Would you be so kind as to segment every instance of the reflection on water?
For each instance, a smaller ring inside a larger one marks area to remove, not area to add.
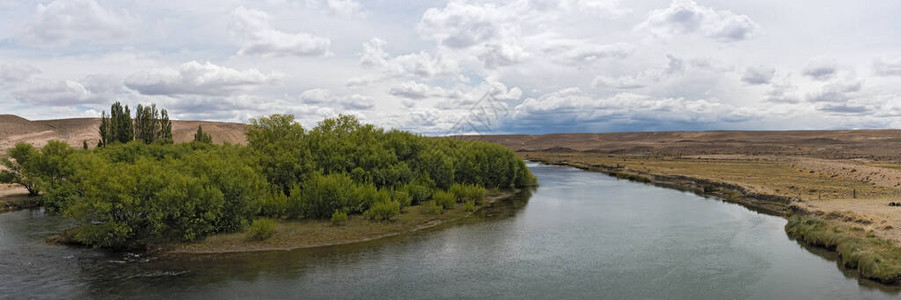
[[[789,240],[783,231],[785,220],[749,211],[739,206],[683,192],[617,180],[604,175],[566,168],[529,164],[542,186],[480,211],[476,217],[416,233],[356,244],[291,251],[153,258],[137,254],[109,252],[44,244],[43,238],[72,225],[64,219],[35,210],[0,214],[0,287],[9,297],[78,298],[160,298],[165,297],[188,298],[433,298],[758,298],[894,298],[899,290],[862,281],[837,268],[832,257]]]

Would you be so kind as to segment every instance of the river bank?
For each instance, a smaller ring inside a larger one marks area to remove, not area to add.
[[[735,156],[712,163],[708,160],[684,160],[646,156],[642,157],[585,153],[559,153],[527,152],[518,154],[525,159],[548,164],[568,166],[590,171],[601,172],[617,178],[694,192],[701,195],[717,197],[725,201],[739,204],[759,212],[787,218],[786,233],[791,237],[807,244],[825,248],[838,253],[840,263],[846,267],[857,270],[858,276],[897,286],[901,280],[901,249],[898,245],[897,232],[897,214],[879,215],[850,210],[875,205],[880,202],[888,203],[884,187],[872,182],[853,182],[861,180],[810,170],[795,171],[796,166],[811,168],[809,160],[781,160],[740,157],[740,162],[735,162]],[[849,189],[852,200],[837,198],[823,200],[822,195],[824,190],[828,190],[827,195],[845,193]],[[710,167],[719,164],[728,164],[728,168]],[[812,176],[825,177],[818,180],[810,181]],[[857,176],[856,169],[847,172]],[[795,190],[784,191],[785,186]],[[772,177],[767,181],[762,177]]]
[[[40,206],[40,197],[31,197],[25,189],[13,184],[0,184],[0,213],[30,208],[34,208]]]
[[[439,216],[430,210],[431,201],[405,208],[402,213],[390,221],[371,221],[360,215],[352,215],[341,225],[335,225],[328,221],[316,220],[303,220],[299,221],[277,220],[275,232],[272,237],[261,241],[249,239],[247,231],[215,235],[198,242],[154,244],[148,246],[148,252],[159,256],[232,253],[269,251],[283,251],[359,243],[415,232],[459,221],[498,201],[515,196],[520,190],[490,192],[488,197],[469,211],[465,210],[462,204],[458,203],[453,209],[445,210]]]

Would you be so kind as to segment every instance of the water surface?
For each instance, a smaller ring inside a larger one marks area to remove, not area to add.
[[[827,251],[806,248],[787,237],[783,230],[786,220],[754,212],[739,206],[685,192],[619,180],[600,174],[569,168],[529,164],[542,186],[536,190],[497,204],[465,222],[423,232],[359,244],[292,251],[195,256],[173,259],[155,259],[129,254],[75,248],[46,244],[43,238],[73,225],[64,219],[36,210],[0,213],[0,297],[21,298],[230,298],[355,298],[431,299],[442,298],[545,298],[672,299],[722,298],[747,299],[885,299],[898,297],[898,290],[855,278],[852,272],[841,270]]]

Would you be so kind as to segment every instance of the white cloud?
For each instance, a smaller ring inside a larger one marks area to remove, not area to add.
[[[233,22],[231,28],[241,41],[241,47],[237,54],[244,55],[259,55],[264,57],[279,56],[322,56],[328,54],[331,43],[330,39],[302,32],[296,33],[288,33],[271,28],[269,21],[269,16],[266,12],[248,9],[241,6],[232,11]]]
[[[639,89],[663,81],[672,76],[683,73],[686,69],[685,61],[668,53],[667,57],[667,65],[662,68],[649,69],[633,75],[627,75],[615,77],[600,75],[594,78],[591,85],[596,88],[609,88],[625,90],[630,89]],[[703,62],[695,60],[690,66],[694,66],[706,69],[715,68],[708,62]]]
[[[557,40],[548,42],[548,43],[541,52],[561,62],[567,64],[583,66],[605,58],[611,58],[622,59],[627,57],[635,51],[635,47],[626,43],[604,44],[597,44],[582,40]]]
[[[453,91],[448,91],[440,87],[435,87],[425,84],[412,81],[402,82],[399,86],[392,87],[389,91],[390,94],[396,96],[409,99],[421,99],[433,97],[448,98],[458,98],[462,96],[460,92],[455,90]]]
[[[316,104],[325,103],[332,98],[330,90],[319,88],[307,90],[300,94],[300,98],[303,102],[307,103]]]
[[[100,91],[93,90],[88,86],[82,82],[70,80],[61,80],[61,81],[41,79],[35,79],[29,81],[20,88],[12,92],[14,98],[22,102],[40,105],[59,106],[63,106],[94,103],[101,103],[111,100],[103,96]]]
[[[373,98],[371,97],[358,94],[353,94],[351,96],[339,99],[338,102],[344,109],[357,110],[369,110],[374,108],[375,104]]]
[[[0,85],[3,85],[23,81],[30,78],[35,75],[41,73],[41,70],[34,66],[23,62],[13,62],[9,63],[4,63],[0,64]]]
[[[822,57],[818,57],[808,61],[801,73],[815,80],[823,81],[828,80],[834,77],[838,71],[838,67],[837,62],[833,59]]]
[[[145,95],[225,95],[242,92],[252,89],[275,80],[279,76],[275,74],[266,74],[256,69],[238,70],[213,64],[209,62],[202,63],[195,61],[191,61],[174,68],[159,68],[140,71],[128,76],[125,81],[126,86]]]
[[[425,52],[414,53],[390,57],[383,49],[386,42],[379,39],[375,38],[363,44],[364,51],[361,55],[360,61],[361,65],[369,67],[378,67],[383,68],[395,75],[400,76],[429,77],[437,77],[441,76],[452,77],[458,76],[460,72],[460,66],[456,61],[439,54],[434,56]]]
[[[876,75],[883,76],[901,76],[901,58],[897,58],[895,59],[889,59],[885,60],[881,59],[876,59],[873,63],[873,70]]]
[[[742,81],[748,84],[752,85],[756,85],[769,84],[775,75],[775,68],[769,67],[760,66],[756,67],[751,67],[747,68],[741,78]]]
[[[798,87],[790,83],[786,77],[782,82],[774,83],[771,85],[771,89],[765,96],[764,101],[772,103],[776,103],[793,104],[799,103],[801,100],[797,93]]]
[[[811,102],[820,102],[841,103],[846,102],[854,98],[862,88],[862,82],[857,80],[840,80],[842,81],[831,82],[824,85],[820,91],[815,92],[808,94],[807,99]]]
[[[647,30],[656,36],[667,38],[677,34],[693,34],[698,33],[721,42],[735,42],[749,39],[758,33],[760,26],[746,15],[736,14],[727,10],[717,11],[709,7],[702,6],[691,0],[674,0],[668,8],[655,10],[649,13],[648,18],[635,28],[641,30]]]
[[[486,44],[482,53],[477,57],[484,63],[487,68],[495,68],[513,65],[522,61],[531,55],[521,46],[514,44],[496,44]]]
[[[42,44],[66,44],[73,40],[92,40],[90,41],[123,38],[130,34],[130,28],[136,21],[128,12],[115,12],[105,8],[94,0],[55,0],[45,5],[39,3],[32,21],[28,24],[25,34],[26,41]]]
[[[327,0],[327,4],[330,10],[336,14],[343,16],[358,16],[363,14],[363,7],[361,3],[357,1],[351,0]]]
[[[521,8],[517,7],[518,3],[512,3],[502,7],[492,3],[478,4],[472,4],[457,0],[452,0],[443,8],[430,8],[423,15],[416,29],[422,37],[435,41],[444,46],[452,48],[465,48],[493,40],[517,30],[515,22],[510,22],[517,19],[517,15]]]

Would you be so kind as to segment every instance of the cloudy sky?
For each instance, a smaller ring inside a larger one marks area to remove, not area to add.
[[[53,1],[0,0],[0,114],[14,114],[33,119],[97,116],[116,99],[132,105],[154,103],[169,109],[174,118],[246,122],[249,118],[276,113],[292,113],[307,127],[323,118],[347,112],[375,124],[430,134],[454,132],[517,133],[737,129],[901,128],[901,2],[892,0],[852,1],[700,1],[530,0],[487,1],[303,0],[241,1],[228,0],[158,1],[57,0]]]

